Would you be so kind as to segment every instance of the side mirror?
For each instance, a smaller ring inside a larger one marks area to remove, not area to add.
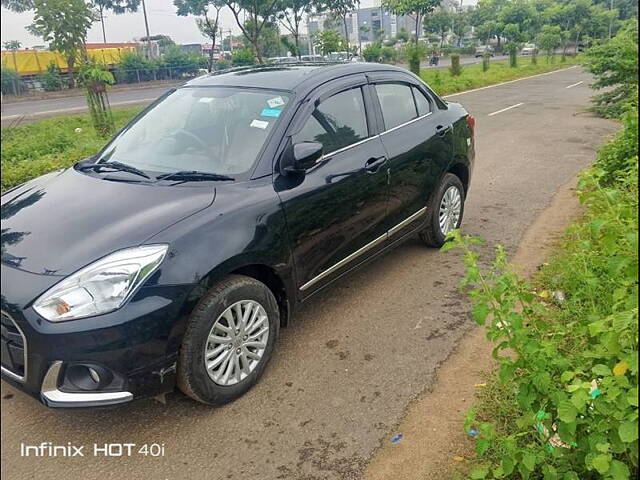
[[[303,142],[294,144],[288,146],[284,152],[280,164],[280,170],[283,175],[294,173],[303,173],[313,167],[323,154],[323,144],[316,142]]]

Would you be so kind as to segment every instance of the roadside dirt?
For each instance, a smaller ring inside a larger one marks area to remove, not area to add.
[[[491,345],[485,338],[484,329],[475,327],[465,335],[451,355],[439,368],[433,388],[415,399],[407,408],[402,420],[386,437],[383,444],[372,456],[363,476],[364,480],[406,479],[437,480],[449,479],[457,470],[464,470],[464,458],[469,459],[473,454],[473,441],[463,430],[464,413],[472,406],[478,385],[482,383],[482,373],[491,370],[494,364],[491,358]],[[531,276],[550,254],[569,223],[581,214],[582,208],[575,193],[576,177],[556,191],[551,202],[524,234],[511,261],[525,276]],[[395,444],[389,439],[401,433],[403,438]]]

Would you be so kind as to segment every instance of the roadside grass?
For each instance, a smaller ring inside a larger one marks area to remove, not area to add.
[[[79,115],[55,117],[41,120],[29,124],[1,128],[1,179],[0,190],[3,192],[28,180],[53,170],[67,167],[78,161],[95,153],[106,143],[105,139],[99,137],[93,128],[88,113]],[[567,67],[577,62],[576,58],[568,58],[566,62],[548,63],[541,57],[536,65],[532,65],[529,59],[521,59],[518,68],[510,68],[506,62],[493,62],[489,71],[483,73],[481,65],[465,65],[460,76],[452,77],[448,70],[423,70],[421,76],[438,94],[445,95],[550,71]],[[114,109],[113,113],[116,127],[120,128],[144,107],[122,109]]]
[[[482,72],[482,64],[463,65],[461,75],[453,77],[448,69],[436,70],[422,69],[420,76],[436,93],[442,96],[482,87],[565,68],[580,63],[580,57],[567,57],[565,62],[561,62],[559,58],[549,62],[543,57],[539,57],[537,65],[533,65],[529,58],[519,58],[518,68],[511,68],[507,61],[492,62],[489,71]]]
[[[89,114],[81,115],[53,117],[14,127],[3,127],[1,131],[1,190],[4,191],[28,180],[54,170],[66,167],[84,158],[94,154],[107,142],[99,136],[93,128]],[[113,114],[116,128],[120,128],[143,108],[141,107],[124,109],[114,109]]]
[[[467,272],[463,283],[473,302],[472,314],[477,323],[485,326],[488,338],[495,344],[494,355],[501,366],[487,378],[486,387],[479,392],[476,404],[465,419],[465,430],[476,429],[475,444],[477,457],[468,476],[473,479],[506,479],[585,480],[598,479],[627,480],[638,476],[638,111],[633,107],[623,117],[624,128],[600,150],[595,165],[582,174],[578,187],[578,195],[586,210],[585,215],[568,229],[558,250],[530,284],[520,278],[507,262],[505,251],[498,246],[494,263],[485,268],[475,246],[480,240],[455,232],[454,241],[444,247],[464,249]]]

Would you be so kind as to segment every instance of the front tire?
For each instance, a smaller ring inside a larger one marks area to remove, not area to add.
[[[273,352],[278,335],[280,322],[278,305],[274,296],[267,286],[253,278],[237,275],[232,275],[215,284],[191,314],[183,340],[178,363],[178,386],[182,392],[197,401],[211,405],[221,405],[229,402],[247,392],[260,378]]]
[[[427,223],[424,229],[420,233],[420,237],[428,246],[439,248],[445,243],[447,234],[460,226],[464,212],[465,190],[460,180],[455,174],[447,173],[442,179],[427,208],[428,214]]]

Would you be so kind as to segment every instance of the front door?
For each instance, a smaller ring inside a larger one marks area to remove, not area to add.
[[[277,178],[275,183],[285,211],[299,287],[304,297],[352,268],[383,246],[386,240],[385,222],[388,191],[388,166],[383,147],[372,120],[365,76],[359,76],[337,86],[325,88],[301,119],[294,120],[293,125],[298,125],[296,132],[290,132],[292,143],[311,141],[322,143],[324,155],[296,186]]]

